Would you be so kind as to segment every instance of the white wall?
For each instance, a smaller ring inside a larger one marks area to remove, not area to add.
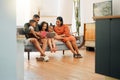
[[[60,16],[62,16],[64,19],[64,23],[68,24],[72,24],[72,19],[73,7],[72,9],[73,5],[73,0],[22,0],[17,0],[19,4],[17,4],[17,26],[23,26],[25,22],[26,22],[30,21],[28,20],[31,19],[34,14],[38,14],[39,9],[40,11],[40,16],[57,16],[55,17]],[[23,1],[26,2],[24,1],[28,2],[21,5],[23,6],[21,6],[20,2],[22,3]],[[30,8],[30,10],[28,9],[27,8]],[[29,2],[26,1],[31,1]],[[24,6],[25,8],[23,8]],[[29,6],[31,7],[28,7]]]
[[[73,10],[73,0],[60,0],[60,9],[59,7],[60,10],[59,15],[63,17],[64,19],[64,23],[71,24],[72,24],[72,20]]]
[[[57,14],[58,8],[58,1],[60,0],[31,0],[31,16],[38,13],[38,10],[40,10],[40,15],[43,16],[57,16],[58,12]]]
[[[40,16],[62,16],[64,18],[64,22],[67,24],[71,24],[72,22],[72,15],[73,7],[72,9],[73,5],[73,0],[41,0],[41,4],[37,3],[37,5],[40,5]],[[38,12],[34,11],[32,12],[36,13]],[[36,0],[35,1],[31,1],[35,3]],[[35,10],[35,8],[31,9],[34,10]]]
[[[0,30],[0,80],[18,80],[20,79],[17,79],[16,68],[16,59],[17,61],[16,56],[16,9],[15,11],[16,6],[15,3],[16,5],[16,0],[0,0],[0,25],[1,25]]]
[[[43,0],[42,2],[44,3],[42,3],[41,16],[57,16],[58,12],[58,1],[60,0]]]
[[[25,22],[28,22],[30,18],[30,0],[16,0],[16,16],[17,14],[16,19],[17,21],[16,22],[17,26],[23,26]]]
[[[120,15],[120,0],[112,0],[113,10],[113,15]]]
[[[39,0],[30,0],[30,18],[32,18],[34,14],[38,14],[38,9],[41,9],[38,7],[41,7],[42,3],[42,1],[41,0],[37,1]],[[39,5],[38,6],[38,4],[39,4]]]

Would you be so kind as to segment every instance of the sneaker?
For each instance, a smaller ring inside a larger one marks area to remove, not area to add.
[[[42,57],[36,57],[36,60],[39,61],[44,61],[44,58]]]
[[[76,58],[77,58],[77,54],[73,54],[73,57]]]
[[[81,54],[77,54],[77,58],[82,58]]]
[[[45,62],[48,62],[49,61],[49,57],[47,56],[45,56],[43,57]]]

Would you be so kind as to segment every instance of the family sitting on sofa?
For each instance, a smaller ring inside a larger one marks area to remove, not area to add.
[[[38,60],[47,61],[49,60],[49,58],[46,54],[45,56],[45,52],[47,45],[49,45],[51,52],[56,52],[57,50],[57,48],[55,44],[55,40],[54,42],[55,39],[63,41],[66,45],[71,51],[73,53],[73,57],[76,58],[82,58],[81,54],[79,53],[78,46],[77,46],[75,37],[70,34],[70,30],[69,30],[68,26],[63,23],[63,18],[61,17],[57,17],[56,22],[56,26],[50,25],[46,22],[44,21],[39,25],[38,23],[40,19],[39,15],[36,14],[32,17],[34,18],[30,20],[28,24],[27,22],[24,26],[24,29],[25,35],[27,39],[26,38],[26,43],[32,43],[39,52],[40,53],[40,57],[35,58]]]

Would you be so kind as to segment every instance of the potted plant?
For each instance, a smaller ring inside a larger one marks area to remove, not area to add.
[[[80,0],[73,0],[74,2],[74,6],[75,14],[75,18],[76,28],[78,36],[81,35],[79,33],[79,29],[81,25],[80,18]]]

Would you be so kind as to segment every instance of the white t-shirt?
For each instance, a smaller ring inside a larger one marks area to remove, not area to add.
[[[34,29],[31,25],[29,28],[30,30],[34,30]]]

